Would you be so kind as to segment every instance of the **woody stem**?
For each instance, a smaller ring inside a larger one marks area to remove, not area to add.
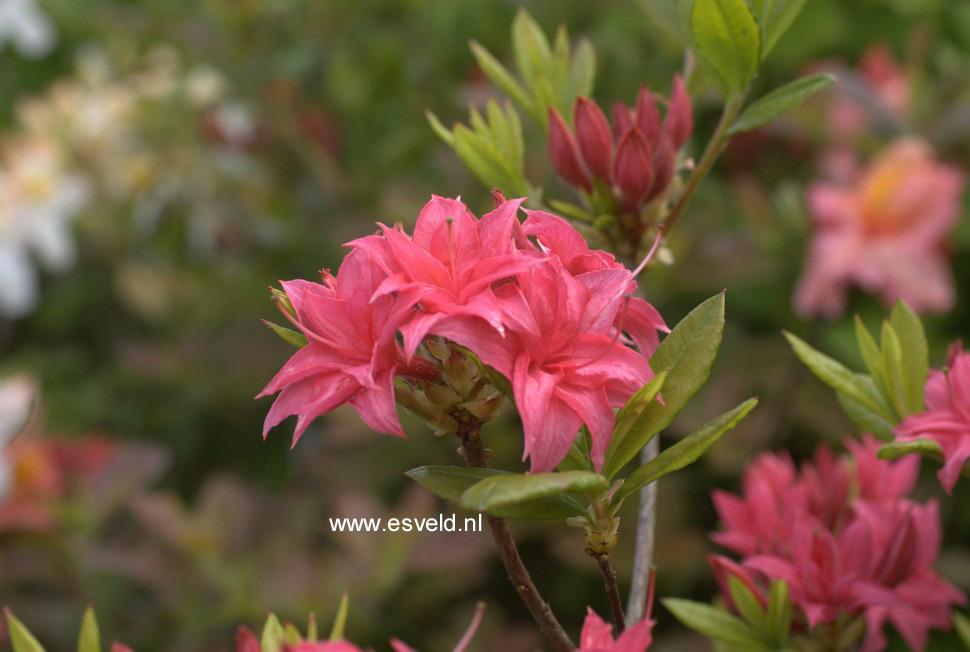
[[[488,516],[487,520],[502,561],[511,581],[542,633],[549,641],[557,652],[568,652],[576,649],[569,637],[553,613],[551,607],[542,597],[532,580],[520,556],[504,519]],[[471,467],[487,468],[488,464],[487,456],[480,435],[480,423],[474,419],[459,423],[458,434],[461,440],[466,463]]]
[[[589,554],[596,560],[602,574],[606,591],[609,601],[616,633],[618,634],[624,630],[626,626],[622,604],[616,580],[616,574],[610,561],[608,553],[595,553],[590,551]]]

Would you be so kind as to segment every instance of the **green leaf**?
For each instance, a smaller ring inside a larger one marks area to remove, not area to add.
[[[792,612],[792,604],[790,600],[788,585],[784,580],[777,580],[771,583],[767,618],[768,626],[775,643],[780,645],[787,642],[791,626]]]
[[[904,417],[907,411],[905,400],[904,380],[905,372],[903,368],[902,350],[900,342],[894,330],[888,321],[884,321],[881,333],[881,344],[883,363],[886,375],[886,381],[889,391],[888,398],[896,413],[900,419]]]
[[[737,576],[731,575],[728,578],[728,587],[732,601],[742,617],[759,631],[769,629],[768,615],[752,591]]]
[[[758,16],[758,21],[761,26],[762,40],[762,47],[761,58],[764,59],[791,26],[806,4],[808,0],[753,0],[753,5]]]
[[[528,12],[524,8],[520,8],[517,12],[512,25],[512,44],[514,57],[521,77],[528,85],[533,84],[535,80],[543,77],[545,72],[550,71],[552,62],[552,54],[548,40],[540,27]]]
[[[503,475],[513,475],[508,472],[495,469],[486,469],[455,466],[432,465],[419,467],[406,472],[406,475],[441,498],[457,505],[461,505],[461,496],[470,488],[486,478]],[[556,495],[515,505],[487,510],[489,515],[505,519],[558,520],[585,514],[585,509],[566,495]]]
[[[757,405],[758,400],[752,397],[732,410],[713,419],[686,437],[664,450],[660,454],[632,472],[614,496],[613,503],[617,504],[627,496],[664,475],[680,469],[695,461],[719,438],[733,427]]]
[[[510,196],[521,196],[527,193],[522,179],[516,178],[514,170],[501,151],[495,144],[470,130],[463,125],[457,124],[453,131],[455,151],[459,157],[472,172],[487,186],[499,189]]]
[[[283,637],[283,642],[287,645],[296,645],[302,642],[302,637],[298,629],[290,622],[286,622],[283,628],[284,632]]]
[[[889,388],[881,350],[859,316],[855,315],[855,329],[857,344],[867,369],[879,392],[884,396],[889,397]]]
[[[282,648],[284,633],[283,627],[275,614],[269,613],[261,634],[261,652],[279,652]]]
[[[14,652],[45,652],[43,647],[20,620],[16,618],[10,609],[5,607],[4,612],[6,620],[9,638]]]
[[[263,323],[267,326],[282,339],[289,344],[297,348],[301,348],[307,345],[307,340],[306,336],[298,332],[278,325],[263,319]]]
[[[530,114],[539,124],[545,124],[538,112],[533,101],[527,92],[503,65],[488,52],[485,48],[475,41],[471,41],[469,45],[479,66],[487,77],[514,102],[524,111]]]
[[[896,303],[891,312],[889,321],[897,335],[901,346],[904,373],[904,393],[907,412],[901,416],[906,416],[923,411],[925,385],[929,370],[929,356],[928,345],[924,329],[920,318],[903,300]]]
[[[449,146],[454,147],[454,139],[452,133],[448,128],[444,126],[434,113],[430,109],[425,111],[426,118],[431,128],[438,137]]]
[[[669,369],[662,394],[664,405],[652,401],[645,409],[630,432],[608,448],[602,473],[610,479],[626,464],[635,457],[651,438],[670,424],[689,399],[704,383],[707,379],[723,334],[725,298],[723,293],[719,293],[698,306],[685,317],[660,344],[650,360],[651,368],[655,370]]]
[[[710,638],[732,644],[751,647],[760,650],[766,648],[765,643],[754,629],[738,617],[706,604],[675,598],[668,598],[661,601],[665,607],[682,623],[688,627]]]
[[[961,613],[954,611],[952,615],[953,617],[954,628],[960,641],[968,652],[970,652],[970,618]]]
[[[78,652],[101,652],[99,628],[93,607],[89,605],[83,614],[80,631],[78,645]]]
[[[586,426],[583,425],[568,452],[566,458],[557,466],[557,470],[562,471],[577,470],[594,471],[591,460],[591,437]]]
[[[854,373],[837,361],[816,350],[796,336],[786,331],[784,334],[798,358],[823,382],[888,421],[895,422],[895,413],[874,387],[867,376]]]
[[[758,67],[761,39],[758,24],[745,0],[695,0],[691,15],[691,31],[698,52],[708,65],[716,72],[722,83],[722,90],[725,95],[744,90]]]
[[[896,425],[894,421],[890,421],[866,408],[844,394],[836,392],[836,397],[845,413],[862,432],[867,432],[880,439],[888,441],[894,437],[892,432]],[[871,391],[877,391],[873,383]]]
[[[345,628],[349,610],[349,596],[346,590],[342,594],[338,609],[329,637],[328,641],[341,641],[344,637]]]
[[[460,504],[467,509],[477,511],[486,511],[520,504],[542,498],[547,498],[563,492],[600,492],[608,487],[608,480],[600,474],[584,471],[559,472],[528,474],[501,474],[483,479],[465,491],[461,497]]]
[[[881,446],[877,454],[880,459],[890,460],[894,460],[904,455],[915,453],[923,454],[938,457],[942,456],[942,450],[939,444],[932,440],[920,440],[901,442],[896,441],[887,443]]]
[[[317,642],[318,638],[318,628],[315,614],[311,612],[308,617],[307,631],[306,640],[309,642]]]
[[[743,110],[741,114],[727,132],[730,134],[746,131],[765,125],[803,102],[815,93],[835,81],[835,77],[826,73],[822,73],[801,78],[786,84],[772,91],[753,102]]]
[[[566,89],[566,110],[577,96],[587,97],[591,95],[594,84],[596,69],[596,56],[595,49],[590,41],[584,38],[579,41],[573,53]]]
[[[593,220],[593,216],[588,213],[585,209],[580,206],[571,203],[550,198],[549,203],[550,207],[560,214],[578,221],[588,223]]]
[[[646,409],[655,401],[665,382],[670,370],[665,368],[639,389],[617,413],[612,437],[608,449],[619,446],[622,440],[626,438],[630,432],[634,428]]]

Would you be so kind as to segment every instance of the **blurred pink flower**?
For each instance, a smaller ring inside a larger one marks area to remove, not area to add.
[[[914,457],[891,463],[877,458],[878,442],[868,436],[861,442],[848,442],[849,455],[838,458],[822,448],[810,464],[804,464],[797,474],[789,458],[763,455],[746,471],[742,498],[716,491],[713,500],[726,528],[713,535],[714,540],[744,556],[740,566],[718,557],[712,565],[724,592],[728,573],[740,578],[762,599],[759,579],[787,581],[792,601],[803,613],[808,627],[859,614],[865,615],[868,627],[864,646],[866,650],[884,649],[885,639],[881,628],[888,619],[913,649],[925,649],[928,628],[949,628],[951,606],[966,602],[963,594],[940,578],[931,568],[939,554],[942,529],[936,504],[919,505],[903,497],[914,485],[918,462]]]
[[[313,419],[349,402],[370,427],[379,432],[403,436],[395,405],[393,379],[402,361],[394,338],[407,313],[393,295],[373,296],[387,275],[362,251],[352,251],[345,258],[335,278],[324,271],[323,285],[300,280],[283,282],[283,287],[296,314],[294,322],[307,338],[308,344],[296,352],[256,398],[281,392],[265,418],[263,437],[274,426],[290,415],[298,415],[293,441],[294,445]]]
[[[647,618],[638,622],[625,630],[614,640],[612,633],[612,626],[601,619],[592,609],[588,609],[587,614],[580,636],[580,645],[575,652],[643,652],[649,648],[652,642],[652,631],[655,621]]]
[[[953,302],[952,278],[943,248],[943,240],[958,219],[964,176],[956,169],[936,161],[929,146],[917,139],[901,139],[892,144],[865,168],[855,181],[847,185],[818,182],[808,188],[807,201],[817,227],[794,298],[795,309],[802,314],[819,314],[833,319],[844,311],[847,288],[853,284],[879,296],[888,304],[902,298],[918,311],[939,311],[947,309]]]
[[[925,393],[926,411],[908,417],[895,430],[898,441],[912,441],[920,439],[929,439],[938,443],[942,449],[945,464],[938,474],[941,483],[949,494],[952,490],[970,454],[970,354],[963,351],[962,345],[956,344],[951,348],[947,369],[930,371],[926,384]]]

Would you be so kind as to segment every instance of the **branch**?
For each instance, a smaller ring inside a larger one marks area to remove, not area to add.
[[[576,648],[534,584],[520,556],[506,524],[503,519],[488,516],[487,520],[500,555],[509,577],[543,635],[550,641],[557,652],[571,652]],[[468,466],[484,468],[488,466],[487,455],[480,436],[480,423],[473,419],[459,423],[458,434],[461,440],[465,460]]]
[[[616,580],[616,574],[611,564],[607,553],[595,553],[591,551],[587,551],[597,562],[604,580],[605,589],[609,600],[616,634],[623,632],[626,628],[624,615],[622,605]]]

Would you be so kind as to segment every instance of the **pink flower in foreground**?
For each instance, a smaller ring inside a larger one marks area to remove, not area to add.
[[[391,295],[374,298],[374,292],[385,278],[383,271],[361,251],[348,254],[335,277],[325,272],[323,285],[300,280],[281,283],[296,313],[295,323],[307,337],[307,345],[296,352],[256,398],[281,392],[265,418],[263,435],[285,418],[295,414],[298,418],[293,440],[294,445],[313,419],[349,402],[368,425],[376,431],[403,436],[395,405],[393,379],[402,361],[394,336],[406,313]]]
[[[762,599],[759,578],[767,582],[781,578],[788,583],[792,602],[800,608],[806,627],[835,621],[843,616],[865,615],[868,627],[863,649],[875,650],[884,648],[883,624],[889,620],[913,649],[924,649],[929,628],[949,628],[951,606],[965,602],[964,595],[941,579],[931,568],[939,554],[942,529],[936,504],[919,505],[903,497],[914,485],[918,462],[914,457],[891,463],[877,458],[878,443],[870,438],[847,445],[852,455],[837,459],[824,449],[796,473],[788,457],[763,456],[746,471],[742,498],[717,491],[713,500],[726,528],[712,536],[717,542],[740,553],[744,557],[739,567],[725,560],[713,565],[717,574],[738,576]],[[723,590],[727,580],[718,578]]]
[[[920,439],[929,439],[938,443],[943,451],[944,465],[938,474],[941,483],[948,493],[952,490],[970,454],[970,353],[964,352],[961,345],[957,344],[951,348],[947,369],[941,370],[932,370],[927,379],[925,391],[926,411],[908,417],[895,429],[898,441],[912,441]]]
[[[648,618],[640,621],[625,630],[614,640],[612,633],[612,626],[601,619],[592,609],[588,609],[587,615],[580,636],[580,644],[575,652],[643,652],[648,649],[652,642],[652,631],[655,621]]]
[[[558,260],[552,259],[517,275],[518,283],[507,282],[495,289],[506,327],[503,335],[478,318],[455,318],[441,323],[432,331],[467,347],[511,381],[525,433],[524,457],[530,457],[532,472],[551,471],[565,456],[583,422],[592,434],[592,459],[597,469],[601,466],[614,424],[614,407],[620,407],[653,375],[646,358],[619,342],[613,332],[613,324],[630,281],[630,273],[622,269],[604,269],[574,277],[565,273]]]
[[[902,297],[917,311],[943,311],[953,303],[952,279],[942,242],[958,218],[964,176],[956,169],[936,161],[928,145],[914,138],[897,141],[871,162],[855,181],[847,185],[819,182],[809,187],[807,194],[808,205],[817,227],[794,298],[795,307],[801,313],[836,317],[844,311],[846,290],[852,284],[879,296],[889,305]]]

